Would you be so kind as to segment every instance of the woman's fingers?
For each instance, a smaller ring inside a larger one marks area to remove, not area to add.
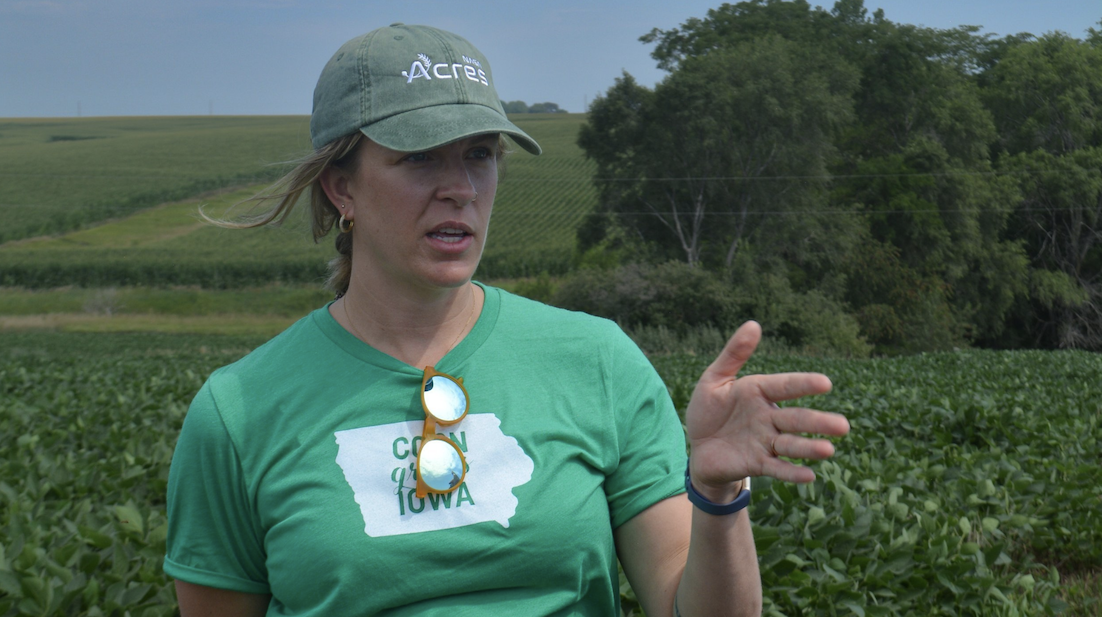
[[[793,464],[784,460],[775,458],[771,458],[763,464],[762,473],[761,475],[771,477],[785,482],[800,483],[812,483],[815,479],[815,472],[809,468]]]
[[[799,407],[777,408],[775,402],[828,393],[833,388],[830,379],[819,373],[786,373],[737,377],[761,340],[761,328],[756,322],[746,322],[731,338],[721,353],[704,372],[691,400],[687,414],[687,428],[693,451],[695,477],[698,473],[702,482],[714,481],[720,484],[751,474],[770,476],[786,482],[813,482],[816,474],[810,469],[784,459],[824,460],[834,454],[834,445],[827,439],[808,437],[802,435],[843,436],[850,431],[848,420],[840,414]]]
[[[771,445],[772,455],[776,456],[800,459],[823,460],[833,455],[836,450],[830,440],[805,438],[797,435],[782,433],[775,438]]]
[[[757,322],[748,321],[738,328],[728,341],[724,348],[702,375],[702,382],[712,382],[717,383],[733,380],[752,355],[761,339],[761,327]]]
[[[758,388],[762,396],[770,401],[784,401],[791,400],[806,396],[825,394],[831,391],[832,383],[826,375],[815,373],[779,373],[777,374],[748,376],[743,378],[747,382],[747,386],[751,385]]]
[[[805,408],[791,407],[775,408],[772,413],[772,422],[777,431],[784,433],[808,433],[835,436],[843,436],[849,432],[849,423],[844,415]]]

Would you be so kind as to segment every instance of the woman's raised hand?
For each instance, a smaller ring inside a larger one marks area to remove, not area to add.
[[[739,328],[716,359],[704,372],[694,391],[686,413],[687,434],[691,447],[691,474],[694,487],[713,501],[730,501],[736,496],[732,487],[746,476],[770,476],[783,481],[807,483],[814,481],[815,475],[811,469],[788,462],[778,457],[821,460],[831,456],[835,450],[830,440],[804,437],[804,433],[841,437],[849,432],[849,423],[843,415],[798,407],[779,407],[774,403],[829,392],[833,385],[825,375],[814,373],[789,373],[736,377],[756,348],[761,338],[761,327],[751,320]]]

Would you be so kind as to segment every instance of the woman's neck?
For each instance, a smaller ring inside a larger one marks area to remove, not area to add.
[[[484,303],[484,291],[469,281],[458,288],[441,290],[434,294],[396,294],[380,295],[369,288],[352,283],[344,296],[330,307],[330,313],[346,330],[374,348],[414,367],[434,366],[461,341],[472,328]]]

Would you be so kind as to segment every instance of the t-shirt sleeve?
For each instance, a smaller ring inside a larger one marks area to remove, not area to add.
[[[621,334],[608,367],[611,398],[613,402],[619,453],[618,466],[604,481],[614,529],[655,503],[684,491],[684,472],[686,461],[686,449],[684,431],[665,385],[647,358],[626,335]]]
[[[240,459],[220,414],[208,380],[194,399],[185,418],[171,463],[167,493],[168,536],[164,570],[171,577],[194,584],[246,593],[269,593],[262,530],[251,501]]]

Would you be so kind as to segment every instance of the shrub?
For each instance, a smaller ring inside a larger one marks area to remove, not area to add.
[[[845,357],[867,357],[873,348],[862,338],[859,323],[853,316],[847,313],[843,304],[814,289],[806,292],[795,292],[785,276],[768,274],[754,277],[747,277],[738,284],[739,312],[748,315],[762,323],[764,335],[780,338],[793,350],[816,355],[839,355]]]
[[[663,327],[680,334],[699,326],[710,326],[725,330],[735,322],[735,302],[730,288],[709,272],[678,262],[669,262],[658,266],[631,264],[608,270],[589,269],[578,271],[564,280],[552,298],[552,303],[563,308],[582,311],[612,319],[627,327]]]
[[[818,291],[795,292],[785,277],[776,275],[748,276],[735,284],[725,283],[714,273],[679,262],[670,262],[656,266],[635,263],[608,270],[589,269],[578,271],[564,279],[552,298],[552,304],[613,319],[635,334],[641,346],[649,351],[670,352],[675,350],[708,353],[716,349],[715,340],[724,341],[744,321],[754,319],[761,322],[768,345],[791,352],[852,357],[867,357],[872,349],[861,336],[858,323],[839,302]],[[715,330],[714,336],[702,334],[707,327]]]

